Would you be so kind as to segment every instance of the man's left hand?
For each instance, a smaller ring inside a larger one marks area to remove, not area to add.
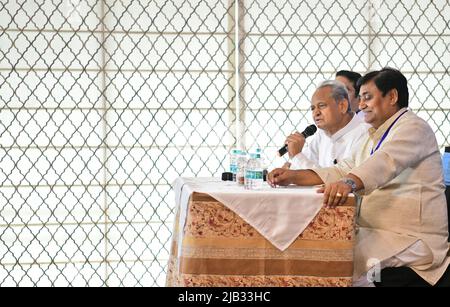
[[[322,187],[317,190],[318,193],[324,193],[323,204],[326,208],[327,207],[333,208],[339,205],[343,205],[347,200],[348,196],[351,192],[351,187],[347,184],[341,181],[337,181],[337,182],[326,184]]]

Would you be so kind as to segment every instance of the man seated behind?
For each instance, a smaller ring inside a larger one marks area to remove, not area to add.
[[[362,77],[360,74],[356,72],[345,70],[341,70],[336,73],[335,80],[342,82],[345,86],[348,92],[350,101],[350,106],[352,111],[359,117],[363,120],[363,115],[359,109],[359,89],[357,85],[358,80]]]
[[[326,184],[318,192],[324,193],[324,205],[333,207],[346,201],[348,194],[352,192],[362,195],[357,222],[354,270],[354,277],[357,285],[363,285],[369,281],[367,274],[378,264],[381,269],[381,280],[374,283],[382,286],[393,280],[389,285],[442,285],[448,282],[448,272],[441,279],[450,261],[447,256],[448,221],[445,197],[440,153],[435,136],[430,126],[422,119],[407,109],[409,96],[406,78],[397,70],[386,68],[379,71],[370,72],[360,79],[360,108],[365,116],[365,121],[372,126],[367,137],[352,158],[342,161],[333,167],[302,170],[275,169],[268,175],[268,181],[272,186],[293,184],[302,185],[311,185]]]
[[[367,134],[369,126],[355,116],[350,107],[348,93],[345,87],[341,82],[329,80],[320,84],[312,96],[311,107],[312,115],[315,123],[319,129],[317,133],[311,137],[311,142],[305,146],[305,139],[303,135],[297,132],[288,136],[285,142],[288,146],[288,151],[290,159],[290,163],[285,164],[284,168],[299,169],[303,169],[315,167],[324,167],[331,166],[342,160],[351,156],[351,152],[354,148],[358,148],[361,141]]]

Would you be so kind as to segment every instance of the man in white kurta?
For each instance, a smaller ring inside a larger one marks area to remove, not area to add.
[[[314,121],[318,128],[318,132],[310,138],[305,146],[305,139],[301,134],[297,133],[290,135],[286,140],[290,159],[290,163],[285,166],[290,166],[290,169],[306,169],[316,167],[326,167],[331,166],[351,156],[352,151],[359,148],[361,140],[367,135],[367,131],[370,126],[354,115],[350,108],[348,92],[343,84],[338,81],[324,81],[316,90],[312,97],[311,104],[311,109]]]
[[[304,146],[303,150],[290,159],[290,169],[306,169],[318,167],[329,167],[347,158],[351,157],[353,151],[359,149],[361,141],[367,136],[368,126],[355,115],[353,115],[349,123],[341,129],[335,133],[331,134],[323,129],[318,129],[317,133],[311,137],[311,141]]]

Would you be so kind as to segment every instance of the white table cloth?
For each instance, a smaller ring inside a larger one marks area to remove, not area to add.
[[[300,235],[320,210],[322,206],[323,194],[316,193],[317,187],[298,187],[294,186],[273,188],[266,184],[262,190],[247,190],[235,182],[225,181],[215,178],[178,178],[173,185],[177,204],[180,209],[180,223],[184,223],[187,212],[189,197],[193,192],[206,193],[222,203],[241,217],[276,247],[282,251],[288,248],[291,243]],[[180,225],[181,230],[185,225]],[[179,238],[179,244],[183,238]]]

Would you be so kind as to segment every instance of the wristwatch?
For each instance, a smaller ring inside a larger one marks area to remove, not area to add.
[[[351,188],[351,192],[353,193],[355,192],[357,187],[356,183],[353,179],[346,177],[345,177],[341,179],[342,182],[350,186]]]

